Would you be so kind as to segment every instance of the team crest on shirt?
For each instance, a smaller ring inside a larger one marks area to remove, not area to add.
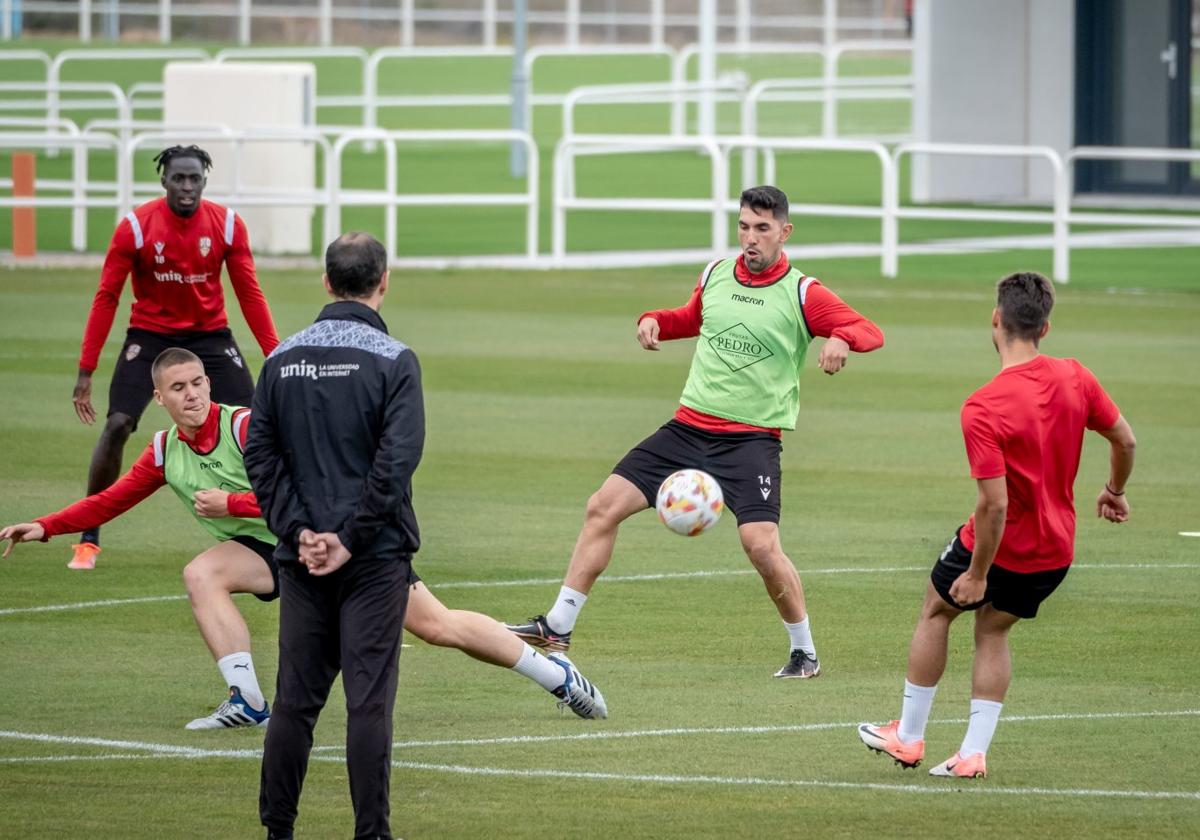
[[[224,352],[239,368],[244,367],[243,360],[235,347],[227,347]]]
[[[202,257],[207,257],[211,249],[212,241],[210,237],[200,237],[199,242],[199,250]]]
[[[129,344],[126,350],[125,357],[127,361],[131,361],[139,355],[141,348],[139,344],[133,343],[134,344]]]
[[[156,254],[161,255],[163,252],[166,243],[159,241],[154,242],[154,247]]]

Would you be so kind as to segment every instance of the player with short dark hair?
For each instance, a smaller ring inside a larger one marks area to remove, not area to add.
[[[233,210],[201,198],[212,161],[207,151],[192,145],[167,147],[154,158],[166,195],[141,205],[123,217],[113,234],[84,334],[73,400],[77,415],[84,424],[95,423],[96,413],[91,401],[92,377],[115,316],[126,279],[132,274],[134,299],[127,333],[110,384],[107,417],[90,461],[87,490],[89,496],[110,487],[120,472],[124,447],[155,391],[149,368],[158,353],[176,345],[194,351],[204,362],[216,401],[232,405],[248,405],[253,395],[253,381],[240,349],[229,330],[220,273],[224,265],[246,321],[266,356],[279,343],[271,313],[257,281],[248,235],[243,221]],[[84,531],[69,566],[76,569],[92,569],[99,551],[99,528]]]
[[[579,613],[593,584],[610,563],[619,525],[633,514],[655,505],[658,487],[671,473],[684,468],[699,468],[715,476],[736,519],[743,549],[761,577],[788,633],[790,656],[775,677],[807,679],[821,674],[800,576],[781,546],[779,531],[781,480],[781,429],[794,429],[800,405],[799,379],[810,343],[817,337],[827,338],[819,353],[818,366],[830,376],[843,368],[850,351],[869,352],[883,345],[882,331],[825,287],[790,264],[783,248],[792,231],[787,196],[775,186],[761,186],[742,192],[738,228],[742,253],[735,259],[719,259],[707,265],[687,304],[679,308],[642,313],[638,320],[637,339],[645,350],[658,350],[660,341],[700,336],[675,417],[628,453],[588,502],[584,521],[559,595],[549,612],[508,628],[534,646],[566,651]]]
[[[1055,290],[1047,277],[1026,271],[999,280],[991,322],[993,342],[1000,356],[1001,372],[967,399],[960,414],[971,476],[976,479],[978,495],[974,513],[949,542],[935,564],[910,649],[901,718],[882,725],[860,724],[859,736],[870,749],[889,755],[904,767],[916,767],[924,757],[924,732],[937,686],[946,666],[949,625],[966,610],[975,612],[975,647],[970,716],[966,734],[957,753],[931,770],[931,775],[978,779],[987,775],[986,756],[1012,675],[1007,636],[1018,620],[1036,618],[1039,606],[1065,579],[1074,556],[1075,514],[1073,494],[1085,429],[1096,431],[1110,442],[1110,475],[1096,499],[1096,515],[1118,524],[1127,520],[1130,508],[1124,492],[1133,467],[1136,442],[1132,429],[1092,373],[1075,359],[1058,359],[1039,353],[1039,343],[1049,330]]]

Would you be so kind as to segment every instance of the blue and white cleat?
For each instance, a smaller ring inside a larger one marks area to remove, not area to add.
[[[607,708],[602,693],[581,674],[568,657],[561,653],[553,653],[546,657],[565,671],[565,682],[551,693],[558,699],[559,708],[566,706],[580,717],[590,719],[607,719]]]
[[[264,703],[264,707],[260,710],[253,709],[242,696],[237,686],[231,686],[229,698],[221,703],[211,715],[193,720],[184,727],[188,730],[206,730],[230,728],[266,726],[270,716],[269,705]]]

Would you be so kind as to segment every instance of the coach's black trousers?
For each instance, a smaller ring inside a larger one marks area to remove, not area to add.
[[[346,759],[358,838],[390,838],[389,803],[393,708],[397,685],[398,660],[411,571],[409,559],[351,561],[330,576],[313,577],[302,564],[284,563],[280,570],[279,663],[275,697],[265,742],[260,785],[260,817],[263,825],[284,836],[291,832],[312,746],[314,727],[338,672],[342,671],[347,710]]]

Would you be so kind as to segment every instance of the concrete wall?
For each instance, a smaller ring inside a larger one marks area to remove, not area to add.
[[[1073,143],[1074,81],[1074,0],[917,0],[914,16],[914,138],[920,141],[1050,146],[1063,152]],[[994,158],[917,156],[912,165],[912,195],[918,201],[1049,200],[1052,190],[1051,168],[1046,163]]]

